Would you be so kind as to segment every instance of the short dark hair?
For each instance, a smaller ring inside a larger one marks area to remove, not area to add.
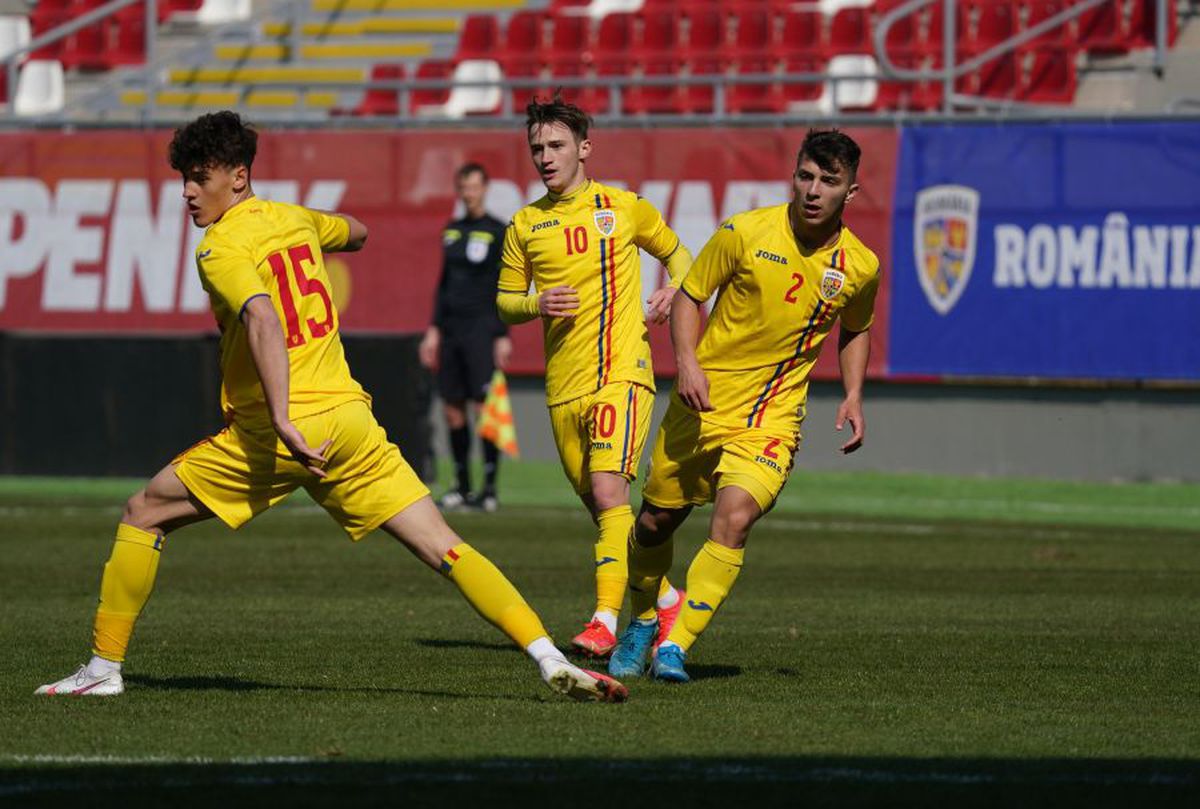
[[[557,90],[550,101],[544,101],[536,97],[526,107],[526,130],[552,123],[559,123],[567,127],[578,142],[587,138],[589,129],[593,122],[590,116],[578,106],[565,101]]]
[[[244,165],[249,172],[255,157],[258,133],[236,113],[227,110],[203,115],[186,125],[176,130],[169,147],[169,161],[172,168],[184,173],[197,169],[206,169],[215,167],[230,168]]]
[[[810,129],[806,134],[797,156],[797,165],[806,157],[810,158],[821,168],[827,171],[836,171],[839,167],[847,170],[851,179],[855,179],[861,155],[861,149],[854,140],[844,133],[836,129]]]
[[[456,169],[455,176],[455,180],[462,180],[471,175],[477,173],[481,175],[485,184],[489,183],[489,175],[483,165],[477,162],[469,162]]]

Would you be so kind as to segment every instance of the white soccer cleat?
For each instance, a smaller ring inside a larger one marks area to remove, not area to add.
[[[540,665],[541,674],[545,682],[555,691],[577,701],[624,702],[628,696],[628,689],[618,681],[606,675],[579,668],[563,658],[552,658],[543,661]]]
[[[114,671],[98,676],[92,676],[88,674],[86,665],[82,665],[75,673],[56,682],[43,685],[36,689],[35,695],[47,695],[70,696],[80,695],[97,696],[113,696],[122,694],[124,690],[122,677],[120,671]]]

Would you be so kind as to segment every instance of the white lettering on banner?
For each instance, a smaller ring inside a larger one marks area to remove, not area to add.
[[[999,288],[1012,288],[1151,289],[1200,289],[1200,225],[1131,225],[1125,212],[1110,212],[1101,226],[1087,225],[1078,228],[1068,225],[1037,224],[1027,230],[1015,224],[998,224],[993,228],[994,248],[993,285]]]
[[[28,277],[38,269],[45,257],[50,236],[51,196],[43,183],[33,178],[0,179],[0,310],[3,309],[8,278]]]
[[[132,310],[135,284],[147,313],[198,313],[207,310],[208,300],[200,284],[193,257],[205,229],[193,227],[187,217],[177,181],[165,181],[158,190],[158,204],[152,212],[149,183],[145,180],[61,180],[53,192],[38,178],[0,178],[0,311],[5,307],[8,280],[29,277],[41,270],[41,309],[56,312],[127,312]],[[301,203],[307,207],[336,211],[345,193],[346,183],[340,180],[320,180],[311,182]],[[258,180],[254,188],[261,197],[294,203],[300,200],[301,183],[293,180]],[[83,217],[108,219],[108,223],[85,224]]]
[[[104,234],[103,227],[81,224],[82,216],[101,217],[108,213],[112,198],[114,182],[110,180],[64,180],[59,183],[56,191],[51,243],[42,285],[42,308],[48,311],[97,311],[100,301],[101,277],[98,273],[77,271],[80,264],[100,264]]]
[[[104,310],[121,312],[128,311],[132,308],[135,277],[141,292],[144,306],[147,312],[171,312],[175,304],[175,291],[179,270],[179,251],[183,226],[184,201],[178,191],[178,182],[164,182],[160,187],[156,214],[151,215],[149,183],[139,180],[121,182],[118,187],[108,241],[107,270],[104,291]]]

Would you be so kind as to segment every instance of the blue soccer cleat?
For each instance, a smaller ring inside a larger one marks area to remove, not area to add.
[[[679,646],[672,644],[666,644],[657,648],[654,653],[651,665],[651,673],[654,678],[665,682],[678,683],[686,683],[691,680],[684,667],[686,652]]]
[[[650,652],[658,633],[658,621],[655,619],[645,622],[636,619],[632,620],[621,635],[609,661],[608,668],[609,674],[618,678],[642,676],[645,672]]]

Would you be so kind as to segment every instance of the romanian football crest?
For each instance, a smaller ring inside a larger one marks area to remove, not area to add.
[[[615,215],[613,211],[609,209],[602,209],[594,212],[594,221],[599,232],[605,237],[611,236],[615,229]]]
[[[980,194],[972,188],[955,185],[941,185],[923,189],[916,195],[914,222],[914,254],[919,281],[931,306],[940,314],[945,315],[952,309],[965,290],[974,263]]]
[[[473,263],[480,263],[486,259],[493,240],[491,234],[484,232],[472,232],[469,236],[466,246],[465,254],[467,259]]]
[[[832,300],[840,293],[844,286],[845,280],[845,274],[835,269],[826,269],[822,277],[820,288],[820,294],[823,299],[828,300]]]

